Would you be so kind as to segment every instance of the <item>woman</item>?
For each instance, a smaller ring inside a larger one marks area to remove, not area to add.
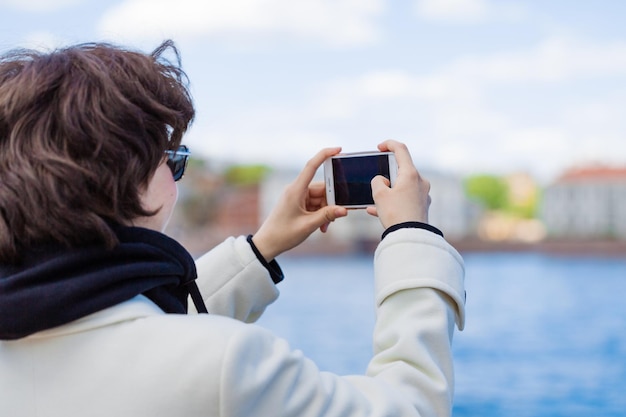
[[[324,149],[314,156],[284,193],[276,207],[254,236],[230,238],[195,261],[178,243],[162,234],[178,197],[175,181],[182,177],[188,152],[180,142],[195,113],[182,70],[161,57],[167,50],[179,55],[169,41],[148,55],[105,44],[78,45],[46,54],[29,51],[10,52],[0,59],[0,416],[33,416],[447,416],[452,412],[453,368],[450,346],[455,322],[462,329],[464,321],[463,259],[428,222],[429,183],[418,175],[405,145],[387,140],[378,148],[396,153],[400,172],[393,190],[382,176],[372,180],[375,207],[368,209],[387,228],[375,255],[377,325],[374,331],[375,352],[365,375],[343,377],[319,371],[309,359],[263,328],[251,324],[278,295],[276,284],[283,278],[275,257],[301,243],[318,228],[325,231],[329,223],[348,214],[345,208],[326,205],[323,185],[310,182],[321,163],[341,149]],[[188,314],[188,297],[194,300],[189,309],[211,314]]]

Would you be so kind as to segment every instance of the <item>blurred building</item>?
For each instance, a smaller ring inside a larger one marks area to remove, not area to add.
[[[482,241],[494,242],[524,243],[528,244],[540,242],[546,237],[545,227],[542,222],[536,219],[537,211],[537,203],[540,193],[538,185],[532,176],[524,172],[517,172],[502,177],[507,189],[507,201],[506,206],[499,210],[492,210],[484,212],[478,226],[478,236]]]
[[[431,185],[430,195],[432,200],[429,212],[429,223],[443,231],[447,240],[461,240],[476,234],[477,225],[483,213],[483,208],[468,199],[461,179],[455,176],[432,171],[423,171],[422,169],[421,174],[428,179]]]
[[[532,217],[538,196],[538,187],[534,178],[530,174],[523,172],[519,172],[508,175],[504,178],[508,188],[508,198],[510,206],[521,209],[526,208],[528,212],[526,213],[521,213]]]
[[[549,237],[560,238],[611,239],[626,240],[626,168],[587,167],[573,169],[566,172],[552,184],[545,189],[540,212]]]

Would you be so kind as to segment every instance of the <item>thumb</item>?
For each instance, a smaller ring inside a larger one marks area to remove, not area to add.
[[[316,211],[314,216],[315,228],[320,227],[331,222],[332,222],[338,218],[343,217],[347,215],[347,209],[344,207],[333,205],[331,206],[326,206]]]
[[[390,188],[390,181],[385,177],[381,175],[377,175],[372,179],[371,183],[372,193],[375,194],[381,190]]]

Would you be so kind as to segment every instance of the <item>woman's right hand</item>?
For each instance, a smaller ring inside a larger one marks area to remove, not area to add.
[[[259,251],[268,262],[280,254],[295,247],[301,243],[318,228],[325,233],[330,222],[347,215],[347,208],[335,205],[327,206],[325,184],[312,182],[316,172],[326,159],[340,152],[341,148],[327,148],[320,151],[309,161],[295,180],[286,188],[277,204],[252,238]]]
[[[398,164],[398,173],[397,178],[392,189],[388,179],[382,176],[377,176],[371,181],[373,198],[375,203],[375,207],[368,207],[367,212],[372,215],[377,216],[385,229],[396,224],[413,221],[428,223],[428,211],[431,200],[429,195],[430,187],[428,180],[422,178],[414,165],[410,154],[405,144],[392,140],[388,140],[378,145],[379,150],[383,152],[390,151],[394,153]]]

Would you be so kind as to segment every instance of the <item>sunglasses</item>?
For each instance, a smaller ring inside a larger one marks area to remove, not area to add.
[[[186,168],[189,157],[191,154],[187,146],[182,145],[176,150],[166,150],[165,153],[167,156],[167,164],[172,172],[173,178],[176,181],[180,180],[183,176]]]

